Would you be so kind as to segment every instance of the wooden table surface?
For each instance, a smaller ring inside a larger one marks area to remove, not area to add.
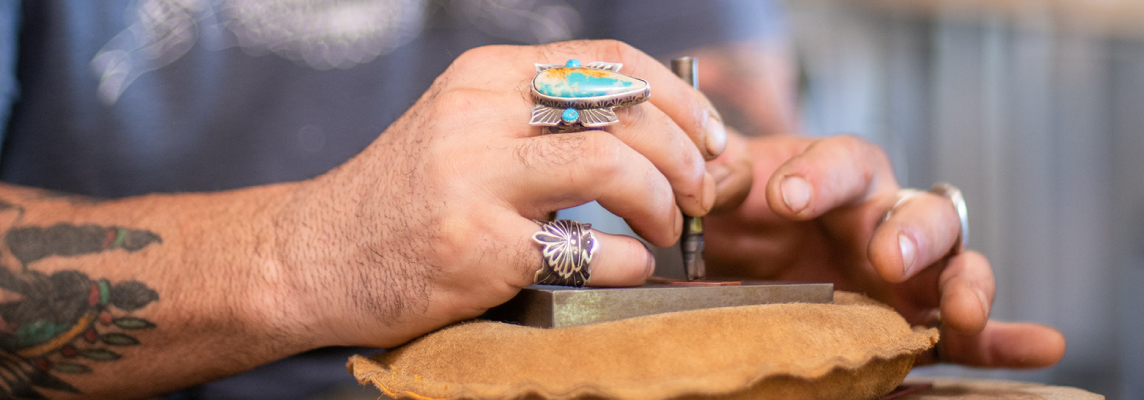
[[[906,390],[886,396],[881,400],[984,400],[989,399],[1012,400],[1040,399],[1049,400],[1090,400],[1104,399],[1104,396],[1075,388],[1032,383],[992,380],[950,379],[946,378],[922,378],[920,379],[907,379],[902,388]]]

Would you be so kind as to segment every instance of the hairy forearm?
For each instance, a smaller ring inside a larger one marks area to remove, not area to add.
[[[275,216],[293,186],[282,185],[213,194],[154,195],[104,202],[0,185],[0,267],[0,342],[4,355],[0,367],[3,389],[17,396],[35,392],[52,397],[84,396],[131,397],[160,393],[247,369],[315,346],[301,321],[305,316],[291,299],[299,284],[277,262],[274,236],[281,233],[274,225]]]

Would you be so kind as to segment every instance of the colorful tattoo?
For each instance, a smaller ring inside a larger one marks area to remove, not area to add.
[[[7,388],[0,388],[0,398],[46,398],[38,390],[49,389],[75,393],[81,393],[57,374],[89,374],[97,363],[116,361],[122,356],[117,348],[141,344],[134,332],[155,328],[155,324],[146,319],[134,316],[133,312],[159,299],[158,293],[141,282],[131,280],[113,283],[105,279],[92,279],[82,272],[71,270],[58,271],[49,275],[28,268],[37,261],[52,257],[71,257],[117,250],[135,252],[162,240],[152,232],[113,226],[59,224],[47,227],[15,226],[24,212],[21,207],[0,201],[0,214],[7,215],[0,252],[8,253],[4,263],[20,265],[0,265],[0,290],[17,295],[18,299],[0,303],[0,382]]]

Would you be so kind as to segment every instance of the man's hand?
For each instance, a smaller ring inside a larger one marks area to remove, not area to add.
[[[715,180],[705,171],[704,161],[721,154],[727,142],[722,122],[708,100],[651,57],[616,41],[589,41],[533,47],[498,46],[475,49],[460,56],[417,103],[357,158],[301,187],[279,219],[278,253],[284,269],[298,275],[298,298],[313,312],[315,336],[327,338],[326,344],[394,346],[449,323],[474,316],[511,298],[521,287],[531,284],[541,263],[540,249],[530,238],[540,228],[534,220],[546,220],[554,211],[594,201],[627,220],[640,235],[659,246],[674,244],[681,232],[681,212],[704,216],[715,202]],[[534,63],[562,63],[570,59],[623,63],[622,73],[648,80],[653,92],[649,102],[617,110],[620,122],[601,130],[549,135],[528,124],[532,105],[528,87],[535,73]],[[654,261],[647,249],[635,239],[595,232],[600,246],[593,259],[590,286],[639,285],[652,273]]]
[[[676,242],[681,230],[681,212],[703,216],[714,206],[716,185],[703,163],[723,152],[727,133],[709,101],[649,56],[616,41],[562,43],[537,47],[486,47],[462,54],[413,107],[359,155],[331,172],[307,181],[261,186],[224,192],[149,195],[100,202],[0,183],[0,293],[7,307],[0,317],[4,353],[13,375],[0,392],[120,398],[150,396],[242,371],[299,352],[330,345],[396,346],[439,327],[481,314],[485,309],[509,300],[521,287],[530,284],[541,263],[541,248],[530,238],[554,211],[594,200],[627,219],[644,237],[661,246]],[[649,102],[619,110],[620,123],[595,131],[549,135],[529,125],[532,104],[528,90],[537,63],[563,63],[572,58],[624,63],[623,73],[645,79],[655,89]],[[595,233],[600,246],[593,259],[590,285],[637,285],[655,268],[648,250],[636,239]]]
[[[787,136],[774,136],[750,140],[749,147],[757,182],[741,207],[732,212],[707,217],[707,256],[710,275],[814,282],[833,281],[838,289],[864,293],[893,306],[912,324],[933,326],[941,321],[941,349],[946,361],[975,366],[1017,368],[1043,367],[1056,363],[1063,355],[1065,344],[1062,334],[1046,326],[992,321],[988,319],[995,288],[991,265],[981,254],[969,251],[950,256],[961,225],[950,200],[928,192],[902,203],[885,223],[879,222],[897,201],[899,188],[888,161],[880,149],[857,138],[844,136],[819,140]],[[935,361],[927,353],[918,360],[923,363]],[[717,160],[713,163],[736,165],[735,160]],[[729,150],[724,157],[732,159],[735,152]]]

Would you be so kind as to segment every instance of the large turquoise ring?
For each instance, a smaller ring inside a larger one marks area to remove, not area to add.
[[[646,81],[619,72],[622,63],[594,62],[582,66],[579,60],[573,59],[564,64],[535,64],[537,73],[531,83],[531,96],[535,103],[530,124],[534,126],[550,127],[554,131],[560,132],[602,127],[619,121],[614,109],[635,105],[647,100],[650,95],[650,86]]]

